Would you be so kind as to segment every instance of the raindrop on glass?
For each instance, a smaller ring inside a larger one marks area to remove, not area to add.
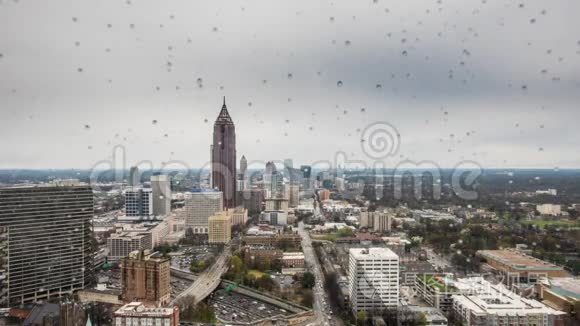
[[[342,87],[343,86],[343,82],[342,81],[338,81],[337,84],[338,87]]]
[[[89,130],[91,128],[90,125],[86,124],[84,127],[85,130]]]
[[[345,46],[347,46],[347,47],[351,45],[351,41],[350,40],[346,40],[345,42]]]
[[[152,119],[152,124],[155,125],[159,124],[158,123],[158,121],[154,119],[153,121]]]
[[[292,73],[288,73],[287,76],[288,79],[292,79],[293,78],[293,74]]]

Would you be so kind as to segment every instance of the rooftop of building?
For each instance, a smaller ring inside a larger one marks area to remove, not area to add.
[[[283,255],[282,259],[304,259],[304,253],[300,252],[284,252]]]
[[[391,249],[387,248],[351,248],[349,251],[350,255],[354,257],[355,259],[360,260],[385,259],[397,259],[399,258]]]
[[[538,301],[522,297],[509,290],[502,284],[493,284],[480,277],[476,278],[462,279],[457,281],[464,285],[469,284],[473,287],[472,291],[462,290],[463,294],[453,296],[453,300],[467,308],[474,313],[479,315],[494,314],[500,316],[520,316],[528,314],[539,314],[560,315],[564,313],[555,310]]]
[[[111,234],[110,239],[127,239],[125,240],[138,239],[150,235],[150,233],[144,232],[119,232],[121,233],[117,233]]]
[[[456,293],[460,290],[454,285],[457,283],[450,278],[444,275],[424,274],[426,275],[418,275],[417,278],[421,280],[425,286],[432,288],[440,292],[452,293]]]
[[[513,249],[504,249],[500,250],[480,250],[476,254],[484,258],[494,260],[518,270],[563,270],[563,268],[553,264],[533,257]]]
[[[115,310],[115,315],[120,316],[130,316],[139,315],[143,316],[143,315],[155,317],[166,316],[172,315],[175,309],[171,308],[147,307],[141,302],[132,302],[123,306],[116,311]]]
[[[549,289],[549,291],[555,294],[566,298],[570,298],[574,300],[580,300],[580,278],[564,277],[566,278],[551,278],[542,280],[541,283]]]

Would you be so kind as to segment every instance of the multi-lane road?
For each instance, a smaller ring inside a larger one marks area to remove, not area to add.
[[[333,313],[331,308],[329,299],[324,287],[324,276],[320,265],[313,248],[312,247],[312,242],[308,231],[304,229],[304,224],[300,221],[298,232],[302,239],[302,246],[305,258],[305,261],[309,270],[314,274],[316,281],[313,291],[314,298],[313,309],[318,321],[314,325],[335,325],[339,326],[343,324],[338,318],[333,317]]]
[[[221,254],[212,266],[200,274],[192,284],[192,285],[174,298],[170,305],[177,304],[181,298],[191,296],[195,298],[195,302],[200,302],[212,293],[220,284],[222,275],[228,270],[228,265],[231,254],[230,246],[226,245]]]

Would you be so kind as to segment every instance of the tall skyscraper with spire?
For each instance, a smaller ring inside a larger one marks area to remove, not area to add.
[[[227,109],[224,96],[223,106],[214,124],[213,139],[213,144],[211,148],[212,187],[220,190],[223,194],[223,208],[231,208],[235,207],[236,185],[236,156],[235,133],[235,126],[231,118]]]

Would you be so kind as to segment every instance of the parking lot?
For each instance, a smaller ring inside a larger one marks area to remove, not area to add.
[[[224,290],[218,290],[212,294],[208,300],[208,302],[214,309],[216,317],[224,321],[235,322],[253,322],[265,318],[269,318],[280,315],[290,315],[291,313],[285,310],[267,303],[250,298],[233,292],[229,294]]]
[[[185,247],[181,249],[177,252],[171,254],[171,267],[179,269],[189,271],[190,267],[192,261],[204,261],[211,257],[215,255],[214,251],[210,247],[204,246],[196,246],[192,247]]]

